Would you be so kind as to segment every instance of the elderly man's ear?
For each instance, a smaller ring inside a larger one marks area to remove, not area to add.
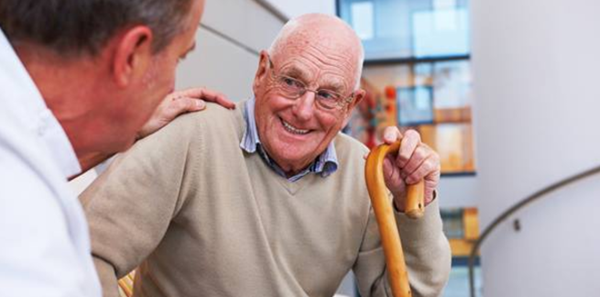
[[[258,67],[255,76],[253,84],[253,88],[254,94],[257,94],[259,88],[261,83],[266,83],[265,79],[266,79],[267,74],[269,66],[269,60],[268,53],[265,49],[260,52]]]
[[[365,97],[366,91],[362,89],[358,89],[358,90],[354,92],[354,96],[353,100],[349,103],[347,108],[346,110],[344,122],[342,127],[345,127],[348,123],[350,119],[352,113],[354,109],[363,99]]]

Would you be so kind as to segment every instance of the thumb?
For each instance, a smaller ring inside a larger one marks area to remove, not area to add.
[[[401,139],[402,139],[402,135],[397,127],[391,126],[384,128],[382,140],[387,144],[391,144]]]

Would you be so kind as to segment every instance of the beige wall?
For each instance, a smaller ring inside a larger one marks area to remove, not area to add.
[[[284,22],[255,0],[209,0],[206,4],[205,14],[197,34],[197,49],[182,62],[177,73],[177,89],[195,86],[204,86],[221,91],[236,101],[244,99],[252,95],[251,90],[251,85],[258,62],[257,54],[261,49],[267,49]]]
[[[472,1],[473,36],[472,59],[473,63],[475,100],[474,113],[478,159],[478,195],[482,227],[486,226],[501,213],[525,197],[547,186],[600,164],[600,116],[600,91],[598,87],[600,42],[598,36],[600,1],[594,0],[552,1],[540,0],[508,0],[504,1]],[[483,290],[485,297],[574,296],[600,296],[600,233],[597,228],[600,224],[600,176],[595,176],[556,191],[515,214],[497,228],[482,247]],[[512,227],[515,218],[520,222],[519,232]]]

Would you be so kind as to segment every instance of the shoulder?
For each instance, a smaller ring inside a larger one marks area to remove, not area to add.
[[[336,136],[334,141],[338,164],[338,168],[336,175],[343,180],[355,179],[364,175],[364,169],[365,161],[364,157],[369,151],[367,147],[357,140],[347,135],[341,133]],[[358,178],[360,182],[352,183],[352,187],[356,187],[352,192],[354,194],[363,195],[365,188],[364,178]]]
[[[124,154],[128,158],[135,156],[138,162],[145,162],[151,164],[157,160],[163,160],[165,155],[173,158],[177,156],[185,156],[185,158],[205,158],[208,150],[216,150],[225,146],[236,145],[243,134],[243,126],[239,125],[244,121],[239,105],[235,110],[229,110],[217,104],[208,103],[205,110],[182,115],[155,133],[135,143],[133,147]]]
[[[188,113],[180,116],[167,126],[173,126],[178,128],[176,129],[194,129],[197,125],[214,124],[218,126],[220,124],[224,124],[235,121],[237,116],[242,116],[239,107],[233,110],[226,109],[220,105],[213,103],[207,103],[205,109],[200,111]]]
[[[227,122],[235,120],[236,116],[241,116],[241,110],[239,105],[234,109],[232,110],[215,103],[207,102],[205,109],[201,111],[192,113],[185,115],[193,120],[198,121],[204,121],[212,123],[215,122]]]
[[[339,159],[340,158],[343,160],[347,158],[354,158],[358,157],[362,160],[364,155],[370,151],[364,144],[348,135],[340,133],[335,137],[334,142],[337,154]]]
[[[201,138],[208,138],[220,135],[225,135],[234,133],[242,128],[240,124],[244,122],[242,112],[239,106],[233,110],[227,109],[217,104],[211,103],[207,103],[207,107],[203,110],[182,115],[155,134],[157,134],[172,140],[189,140]]]

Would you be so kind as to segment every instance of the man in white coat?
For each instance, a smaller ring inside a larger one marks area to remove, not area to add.
[[[80,204],[68,187],[67,180],[88,169],[111,154],[126,149],[138,138],[155,130],[181,112],[203,109],[203,103],[190,97],[199,97],[229,105],[222,95],[200,89],[191,90],[164,97],[173,90],[176,64],[195,47],[195,35],[204,7],[204,0],[115,0],[111,1],[91,0],[69,1],[1,0],[0,5],[0,293],[3,297],[20,296],[101,296],[101,291],[91,258],[88,228]]]

